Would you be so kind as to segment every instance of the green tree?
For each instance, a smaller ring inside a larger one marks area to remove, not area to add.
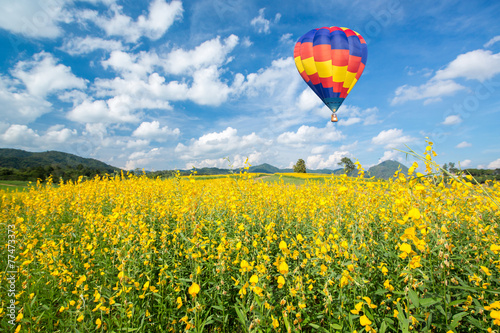
[[[294,172],[297,173],[306,173],[306,168],[305,161],[303,159],[299,159],[295,165],[293,167]]]
[[[356,168],[355,164],[353,163],[351,159],[347,157],[343,157],[339,163],[337,164],[343,166],[344,168],[345,173],[348,174],[355,170]]]

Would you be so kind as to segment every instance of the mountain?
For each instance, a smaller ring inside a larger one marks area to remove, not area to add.
[[[387,179],[391,178],[398,169],[401,168],[401,172],[407,175],[408,173],[408,167],[396,161],[391,160],[387,160],[380,163],[380,164],[373,166],[368,169],[368,172],[371,177]]]
[[[272,174],[282,172],[287,172],[285,171],[281,171],[283,170],[276,167],[266,163],[263,164],[255,166],[251,166],[248,171],[251,173],[268,173]]]
[[[67,153],[56,151],[36,152],[32,152],[16,149],[4,149],[0,148],[0,167],[6,168],[21,169],[41,167],[52,166],[52,167],[56,166],[76,168],[80,166],[86,168],[95,169],[110,173],[121,170],[96,159],[79,157],[79,156]]]

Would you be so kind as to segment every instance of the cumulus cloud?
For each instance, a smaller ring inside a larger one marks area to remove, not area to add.
[[[125,48],[121,41],[113,40],[107,40],[97,37],[85,36],[87,37],[74,37],[66,40],[64,44],[61,48],[63,51],[73,56],[78,55],[84,55],[92,52],[96,50],[104,50],[109,52],[117,50],[122,50]]]
[[[381,131],[378,135],[372,138],[371,143],[378,145],[383,145],[387,148],[397,147],[415,140],[414,138],[408,135],[404,135],[403,130],[395,128],[393,129],[385,130]]]
[[[170,52],[162,62],[163,67],[167,73],[178,74],[182,74],[187,72],[191,73],[196,70],[214,65],[219,66],[227,62],[229,53],[232,52],[238,43],[239,38],[235,35],[231,34],[222,43],[219,36],[213,39],[204,42],[192,50],[176,49]]]
[[[86,87],[86,80],[77,77],[71,72],[71,68],[61,64],[57,64],[57,60],[51,54],[44,52],[33,55],[33,60],[27,61],[19,61],[12,72],[13,76],[21,80],[25,85],[30,94],[35,96],[44,97],[49,94],[57,91],[75,88],[82,89]]]
[[[378,118],[378,111],[379,111],[377,107],[362,109],[356,106],[343,106],[339,109],[338,114],[340,119],[338,123],[339,126],[348,126],[359,123],[362,123],[362,125],[371,125],[379,123],[380,121]]]
[[[398,87],[395,91],[395,95],[390,104],[395,105],[414,100],[424,100],[424,104],[440,101],[442,96],[449,96],[454,94],[459,91],[466,88],[453,80],[459,78],[464,78],[468,80],[476,80],[483,82],[491,78],[500,73],[500,53],[495,54],[489,50],[478,49],[459,55],[443,69],[437,71],[435,75],[427,82],[419,86],[413,86],[405,85]]]
[[[458,148],[464,148],[471,147],[472,145],[471,143],[464,141],[460,143],[455,147]]]
[[[71,130],[62,125],[55,125],[51,127],[41,135],[37,132],[25,125],[13,124],[2,134],[0,136],[0,143],[13,147],[27,149],[49,149],[60,148],[61,144],[67,143],[72,139],[76,138],[78,133],[75,129]]]
[[[180,158],[186,160],[195,160],[200,157],[205,156],[212,158],[221,158],[235,153],[242,154],[246,152],[253,152],[261,149],[265,146],[269,146],[271,141],[264,139],[253,133],[246,135],[239,136],[236,129],[229,127],[220,132],[214,132],[206,134],[197,139],[192,139],[188,146],[181,143],[178,144],[175,149],[175,153],[179,154]]]
[[[140,15],[136,21],[124,14],[121,6],[114,4],[110,5],[111,17],[102,16],[95,13],[91,13],[87,12],[83,17],[89,19],[94,16],[93,21],[106,32],[107,36],[117,36],[125,38],[127,42],[134,43],[143,36],[153,40],[159,39],[172,26],[174,22],[182,17],[183,12],[182,1],[173,0],[169,3],[163,0],[153,0],[149,6],[148,15]]]
[[[472,51],[460,55],[443,69],[436,72],[434,79],[439,80],[444,80],[453,79],[461,77],[468,79],[474,79],[482,82],[493,77],[499,73],[500,73],[500,53],[493,54],[491,50],[485,50],[480,49]]]
[[[384,151],[384,153],[382,157],[378,160],[378,164],[379,163],[389,160],[395,160],[399,162],[403,162],[403,159],[400,153],[400,152],[393,150],[387,150],[389,151]]]
[[[318,128],[313,126],[302,125],[296,132],[285,132],[279,135],[277,139],[277,143],[283,144],[294,147],[302,147],[308,144],[315,143],[332,142],[340,140],[344,137],[341,131],[339,131],[329,122],[326,127],[322,128]]]
[[[462,161],[459,164],[459,165],[461,168],[465,168],[470,166],[472,162],[470,159],[466,159]]]
[[[428,102],[441,101],[440,97],[452,95],[458,91],[466,88],[452,80],[431,80],[426,83],[419,86],[412,86],[404,85],[397,88],[395,92],[395,97],[391,100],[391,105],[403,104],[408,101],[425,99]]]
[[[0,17],[0,27],[16,34],[20,34],[27,37],[42,38],[54,38],[58,37],[62,34],[61,23],[68,23],[72,21],[72,16],[65,6],[73,2],[69,0],[51,1],[25,0],[10,1],[8,0],[2,0],[0,3],[2,10],[2,14]]]
[[[125,165],[125,169],[129,170],[133,170],[137,168],[145,168],[149,166],[155,159],[162,155],[162,150],[159,148],[153,148],[146,151],[139,151],[131,153],[128,157],[128,159]]]
[[[496,169],[500,168],[500,158],[496,160],[489,163],[487,167],[490,169]]]
[[[463,121],[461,117],[458,115],[450,115],[445,118],[445,120],[441,123],[444,125],[455,125],[459,124]]]
[[[228,158],[205,159],[200,161],[194,161],[185,163],[185,169],[198,168],[208,167],[227,168],[241,168],[246,166],[245,163],[246,162],[251,165],[255,165],[261,162],[262,152],[254,152],[246,156],[238,154],[231,156],[226,157]]]
[[[265,8],[261,8],[259,11],[259,15],[251,20],[251,25],[255,27],[256,31],[259,33],[263,33],[267,34],[270,33],[270,21],[264,17]]]
[[[0,75],[0,105],[2,106],[0,109],[0,118],[4,121],[11,123],[23,124],[31,122],[35,120],[42,115],[50,112],[52,104],[38,96],[34,96],[23,90],[17,87],[17,83],[13,80]]]
[[[129,96],[121,95],[120,96],[116,96],[106,101],[104,100],[86,100],[72,109],[67,115],[70,120],[83,123],[125,123],[130,122],[134,123],[139,121],[139,117],[133,113],[134,108],[132,104],[138,102],[132,100]]]
[[[150,140],[154,140],[160,142],[165,141],[169,138],[178,136],[180,134],[180,130],[178,128],[172,129],[168,128],[168,126],[160,127],[160,123],[157,121],[151,122],[142,122],[138,128],[132,133],[132,136]]]
[[[347,151],[337,151],[327,157],[326,158],[319,154],[317,155],[308,156],[306,160],[306,167],[311,170],[323,169],[327,168],[331,169],[335,169],[339,168],[338,162],[339,163],[343,157],[350,156],[350,153]]]

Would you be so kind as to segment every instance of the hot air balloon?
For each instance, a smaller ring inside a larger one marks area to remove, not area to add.
[[[365,67],[367,58],[367,47],[366,42],[362,36],[353,30],[343,27],[323,27],[318,29],[313,29],[298,39],[294,49],[294,57],[296,66],[301,76],[309,86],[317,95],[332,111],[331,121],[335,123],[338,119],[336,113],[343,102],[359,79]]]

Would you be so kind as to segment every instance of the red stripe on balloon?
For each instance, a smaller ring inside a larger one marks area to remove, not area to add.
[[[319,44],[321,45],[317,45],[313,46],[314,60],[317,62],[327,61],[331,59],[331,46],[328,44]]]
[[[349,50],[347,49],[332,49],[331,52],[332,65],[335,66],[346,66],[348,65],[349,55]]]

